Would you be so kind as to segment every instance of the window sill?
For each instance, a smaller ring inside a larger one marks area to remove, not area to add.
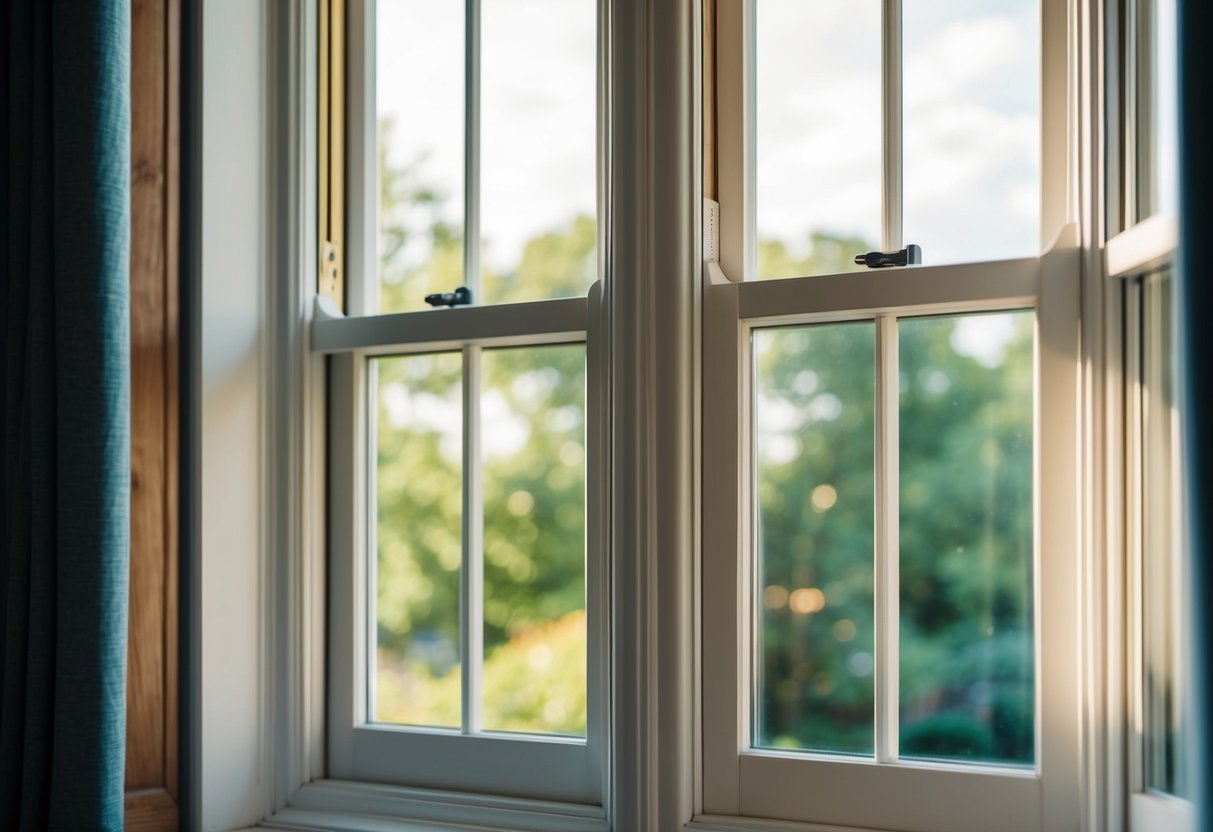
[[[304,786],[293,796],[290,805],[261,822],[262,829],[324,830],[328,832],[455,832],[461,830],[480,832],[610,832],[602,807],[450,792],[336,780],[321,780]]]
[[[886,832],[888,831],[863,827],[827,825],[820,824],[739,817],[707,815],[699,815],[682,827],[682,832]]]

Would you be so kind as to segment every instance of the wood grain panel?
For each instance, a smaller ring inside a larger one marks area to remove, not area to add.
[[[179,51],[180,0],[137,0],[132,5],[131,76],[132,89],[131,184],[131,557],[127,700],[126,815],[127,829],[159,830],[178,829],[177,664],[178,357],[177,352],[178,291]]]

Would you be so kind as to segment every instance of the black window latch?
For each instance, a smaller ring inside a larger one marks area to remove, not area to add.
[[[447,307],[453,307],[463,305],[471,305],[472,301],[472,295],[471,290],[466,287],[460,287],[451,292],[430,294],[425,297],[425,302],[431,306],[436,307],[446,306]]]
[[[896,267],[922,263],[920,245],[910,244],[897,252],[888,253],[876,251],[855,255],[854,262],[858,265],[862,265],[873,268]]]

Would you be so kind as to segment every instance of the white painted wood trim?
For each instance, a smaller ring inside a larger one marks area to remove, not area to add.
[[[883,313],[899,313],[912,309],[920,311],[1031,307],[1036,296],[1039,262],[1036,257],[987,263],[878,269],[857,273],[746,282],[739,289],[739,315],[742,320],[781,323],[826,315],[841,319],[858,314],[864,318]]]
[[[321,780],[304,786],[296,793],[289,806],[263,821],[262,827],[350,832],[452,832],[459,830],[507,830],[514,832],[611,832],[602,809],[574,804],[487,796],[337,780]]]
[[[1020,832],[1040,828],[1043,799],[1041,780],[1030,772],[1020,774],[953,767],[945,771],[934,767],[801,759],[793,761],[766,754],[742,754],[740,767],[741,815],[751,817],[810,818],[817,823],[896,829],[900,832]],[[1052,824],[1049,829],[1073,829],[1061,824]]]
[[[462,468],[461,557],[459,611],[461,706],[462,733],[466,735],[477,735],[482,728],[484,651],[483,646],[484,561],[483,472],[481,430],[482,354],[479,345],[465,345],[462,351]],[[366,553],[369,560],[372,556],[373,548]],[[368,446],[365,451],[369,456],[373,452]],[[473,3],[478,7],[478,0],[470,0],[469,5]]]
[[[421,351],[428,352],[457,349],[465,345],[510,346],[572,342],[585,340],[587,298],[579,297],[503,305],[475,306],[399,313],[364,317],[348,317],[315,321],[312,326],[312,349],[321,353],[358,352],[364,354],[398,354]]]
[[[616,832],[651,832],[677,829],[692,816],[694,587],[695,361],[699,296],[700,106],[694,95],[698,36],[693,0],[617,0],[611,6],[609,71],[611,88],[608,273],[603,287],[611,352],[609,417],[612,431],[610,528],[612,581],[612,753],[608,815]]]
[[[698,815],[689,823],[682,827],[682,832],[892,832],[888,830],[879,830],[868,827],[829,825],[749,818],[739,818],[720,815],[705,815]]]
[[[903,244],[904,140],[903,135],[903,19],[903,0],[882,0],[881,21],[881,104],[882,108],[881,245],[883,251],[896,251],[901,249]]]
[[[1151,793],[1138,793],[1131,795],[1129,802],[1129,827],[1132,832],[1188,832],[1196,828],[1196,812],[1192,803],[1168,796]]]
[[[755,84],[752,42],[754,20],[751,0],[717,0],[716,50],[717,138],[717,159],[719,198],[719,260],[722,271],[732,282],[754,279],[756,267],[755,222],[755,189],[753,157],[755,122],[752,104]]]
[[[324,360],[311,352],[306,331],[314,306],[317,269],[317,205],[307,195],[315,192],[317,173],[316,16],[313,4],[269,5],[268,27],[272,90],[269,146],[282,149],[270,155],[273,199],[270,205],[272,252],[267,280],[267,350],[272,362],[268,378],[266,448],[268,469],[266,502],[269,534],[266,541],[269,642],[266,659],[273,677],[273,699],[266,705],[273,752],[273,807],[283,806],[299,785],[323,773],[325,639],[323,616],[326,574],[325,517],[326,481]]]
[[[351,317],[377,313],[379,304],[378,221],[379,200],[378,147],[376,0],[345,0],[348,47],[346,51],[346,188],[347,195],[346,212],[345,289],[346,310]]]
[[[876,356],[875,379],[875,495],[874,578],[875,600],[874,620],[875,638],[875,759],[882,763],[893,763],[899,759],[900,723],[900,555],[900,385],[898,320],[894,315],[878,315],[875,322]]]
[[[1105,272],[1110,277],[1129,277],[1158,268],[1173,259],[1179,242],[1178,216],[1171,214],[1159,214],[1142,221],[1109,239],[1105,248]]]
[[[269,286],[276,178],[269,154],[272,112],[269,4],[265,2],[199,3],[183,36],[190,38],[199,67],[184,103],[190,110],[189,186],[183,192],[193,226],[185,231],[192,260],[186,270],[187,354],[193,363],[181,381],[190,387],[187,481],[183,486],[192,537],[185,545],[184,583],[190,593],[186,631],[191,642],[182,659],[190,663],[185,688],[187,740],[182,746],[182,768],[189,780],[186,825],[201,829],[228,829],[256,822],[272,808],[276,692],[270,640],[274,620],[267,543],[272,539],[266,512],[274,469],[268,448],[270,380],[276,361],[267,326],[275,296]]]

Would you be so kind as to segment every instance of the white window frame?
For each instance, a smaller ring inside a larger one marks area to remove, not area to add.
[[[1142,466],[1144,439],[1143,404],[1150,394],[1143,387],[1142,357],[1146,334],[1142,315],[1146,280],[1151,273],[1173,266],[1178,244],[1178,224],[1175,216],[1163,213],[1139,221],[1107,241],[1104,260],[1106,276],[1115,291],[1123,292],[1124,466],[1125,471],[1123,553],[1125,576],[1123,634],[1113,639],[1113,649],[1121,652],[1126,679],[1124,725],[1116,727],[1125,740],[1124,781],[1112,790],[1127,803],[1127,828],[1132,832],[1184,832],[1195,828],[1195,809],[1188,800],[1148,790],[1145,782],[1146,704],[1144,681],[1145,662],[1143,578],[1144,560],[1144,472]],[[1178,669],[1185,667],[1185,625],[1175,629],[1180,636],[1172,646]],[[1182,511],[1182,481],[1175,469],[1173,491],[1174,511]],[[1187,625],[1178,609],[1179,623]],[[1181,541],[1183,536],[1177,531],[1174,540]]]
[[[1082,810],[1081,672],[1079,418],[1083,401],[1080,389],[1080,241],[1076,213],[1077,77],[1077,3],[1049,0],[1042,2],[1042,257],[1007,261],[887,270],[856,274],[755,281],[752,0],[719,0],[717,32],[721,263],[709,263],[705,292],[705,347],[704,578],[703,822],[747,830],[745,818],[769,818],[870,828],[964,832],[971,829],[1058,830],[1075,828]],[[1036,562],[1037,759],[1033,771],[898,762],[896,747],[896,627],[896,467],[877,468],[876,650],[890,659],[877,661],[876,757],[871,763],[750,748],[753,622],[751,460],[749,414],[750,333],[755,326],[842,320],[877,321],[877,444],[896,445],[896,380],[887,370],[896,360],[896,317],[1034,307],[1036,311],[1035,498]],[[883,249],[901,248],[900,0],[885,0],[883,20]]]
[[[608,789],[601,808],[336,780],[326,766],[325,360],[309,346],[316,270],[315,2],[188,3],[184,31],[190,51],[186,208],[189,304],[183,336],[195,372],[186,377],[186,511],[189,662],[184,690],[186,808],[191,827],[213,829],[280,828],[377,832],[429,828],[644,832],[807,829],[799,824],[707,815],[701,708],[703,640],[696,623],[705,614],[695,553],[703,538],[698,502],[700,282],[683,278],[698,271],[697,3],[611,0],[611,140],[620,149],[604,178],[612,195],[609,271],[603,284],[604,352],[609,368],[608,526],[612,620]],[[1083,729],[1085,830],[1122,830],[1120,765],[1125,671],[1120,659],[1123,593],[1119,503],[1100,504],[1102,479],[1122,480],[1110,456],[1120,439],[1117,402],[1101,393],[1121,384],[1118,364],[1084,369],[1082,539],[1082,615],[1087,624]],[[1077,116],[1066,98],[1076,83],[1054,85],[1045,109],[1054,125],[1072,117],[1084,138],[1045,152],[1045,181],[1064,196],[1046,199],[1044,231],[1080,215],[1083,234],[1083,355],[1095,362],[1116,339],[1121,313],[1107,291],[1099,226],[1103,114],[1093,101],[1101,4],[1081,2],[1086,45],[1074,49],[1085,98]],[[1054,26],[1048,55],[1066,54],[1073,40]],[[1045,1],[1052,13],[1075,20],[1074,4]],[[1073,184],[1079,162],[1087,184],[1079,194]],[[1088,608],[1093,593],[1107,608]]]
[[[1122,485],[1109,490],[1108,501],[1119,504],[1109,513],[1112,524],[1108,537],[1116,556],[1110,573],[1108,606],[1118,613],[1110,618],[1106,685],[1110,695],[1109,746],[1108,817],[1130,832],[1185,832],[1194,828],[1195,814],[1191,802],[1145,788],[1145,725],[1143,610],[1143,419],[1142,359],[1145,333],[1142,325],[1143,277],[1174,264],[1178,245],[1178,218],[1153,202],[1154,155],[1161,151],[1143,125],[1152,124],[1158,105],[1153,99],[1156,62],[1151,0],[1118,0],[1104,9],[1106,101],[1105,126],[1109,162],[1105,169],[1108,236],[1098,261],[1105,288],[1108,328],[1119,335],[1107,343],[1107,366],[1111,371],[1109,401],[1120,404],[1119,413],[1108,407],[1108,434],[1123,441],[1109,448],[1110,469],[1122,473]],[[1183,492],[1174,490],[1178,511]]]
[[[347,286],[354,315],[334,315],[331,305],[318,304],[311,331],[313,351],[329,356],[329,602],[328,767],[330,776],[342,779],[479,793],[601,807],[604,794],[608,621],[603,532],[603,363],[601,357],[601,294],[596,283],[585,297],[375,315],[378,280],[377,241],[377,108],[375,102],[375,0],[350,0],[350,54],[361,58],[348,95],[352,111],[347,127],[353,152],[347,165],[352,212]],[[481,356],[484,349],[585,343],[586,347],[586,494],[587,726],[584,738],[483,731],[479,722],[483,652],[483,519],[479,409]],[[457,351],[462,354],[463,458],[462,566],[460,576],[460,641],[463,725],[459,731],[376,723],[369,711],[374,617],[374,356]],[[480,0],[465,0],[465,207],[464,282],[479,299],[479,86]]]
[[[191,315],[186,337],[197,374],[190,377],[185,434],[190,437],[185,498],[198,512],[186,512],[191,650],[183,709],[188,737],[183,764],[189,825],[208,829],[278,828],[377,832],[431,828],[531,832],[636,832],[680,828],[694,807],[693,724],[694,550],[697,540],[697,391],[691,372],[698,359],[698,240],[697,6],[690,1],[608,0],[605,96],[611,152],[603,163],[609,227],[602,292],[602,353],[609,442],[603,446],[610,588],[610,731],[606,733],[605,791],[598,806],[339,780],[328,767],[327,712],[326,358],[311,348],[312,327],[328,314],[317,300],[317,2],[251,2],[191,4],[184,32],[198,71],[188,77],[187,218]]]

